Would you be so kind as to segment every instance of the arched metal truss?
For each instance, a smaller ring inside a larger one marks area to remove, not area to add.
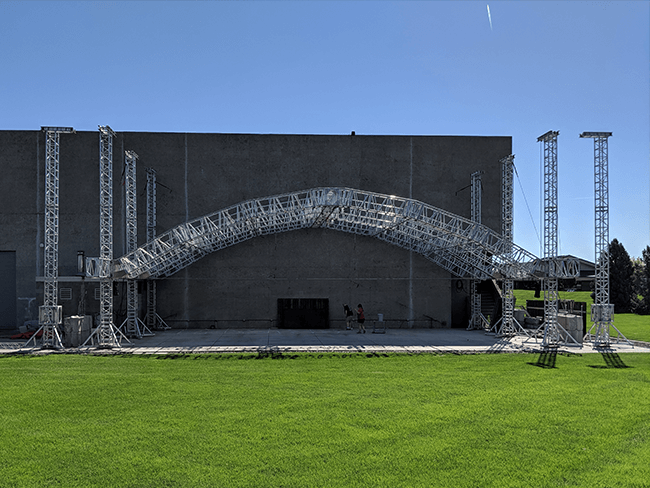
[[[330,187],[312,189],[246,201],[180,225],[158,236],[137,249],[113,261],[113,277],[117,279],[165,278],[192,264],[208,254],[256,237],[294,230],[321,227],[375,238],[418,253],[458,277],[486,279],[498,276],[507,276],[515,279],[548,274],[550,262],[551,273],[563,276],[578,276],[578,261],[557,261],[541,260],[496,232],[481,224],[416,200],[347,188]]]

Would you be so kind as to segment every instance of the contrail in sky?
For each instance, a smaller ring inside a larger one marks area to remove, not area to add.
[[[489,6],[489,4],[487,4],[487,12],[490,25],[491,31],[493,31],[492,24],[491,16]]]

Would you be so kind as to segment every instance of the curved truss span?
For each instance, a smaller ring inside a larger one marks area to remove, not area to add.
[[[418,253],[456,276],[477,279],[486,279],[498,276],[524,278],[548,273],[548,265],[527,251],[513,244],[489,228],[465,218],[412,199],[346,188],[313,188],[312,189],[246,201],[180,225],[158,236],[153,240],[113,262],[113,270],[115,278],[165,278],[192,264],[208,254],[259,236],[300,229],[321,227],[361,235],[370,236]],[[577,276],[576,263],[554,263],[551,271],[559,276]]]

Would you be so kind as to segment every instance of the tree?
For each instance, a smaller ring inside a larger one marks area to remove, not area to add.
[[[636,286],[635,293],[641,296],[641,298],[635,312],[639,314],[646,315],[650,314],[650,246],[646,246],[646,248],[642,251],[639,266],[635,268],[636,274],[636,278],[635,282]]]
[[[632,297],[634,296],[633,279],[633,269],[632,260],[622,244],[615,237],[609,245],[609,265],[610,303],[615,305],[615,313],[630,313],[632,304]]]
[[[632,299],[632,310],[634,313],[643,315],[647,313],[644,308],[643,300],[646,288],[645,264],[642,258],[632,258],[633,272],[633,289],[634,291]]]

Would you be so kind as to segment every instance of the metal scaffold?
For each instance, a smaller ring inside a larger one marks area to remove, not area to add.
[[[66,127],[43,127],[40,129],[46,133],[45,195],[45,230],[44,253],[44,296],[43,305],[39,307],[39,328],[33,336],[26,342],[25,346],[33,341],[35,346],[40,337],[41,348],[63,348],[59,329],[62,322],[62,308],[58,303],[58,253],[59,231],[59,134],[64,133],[75,133],[74,129]]]
[[[177,226],[113,262],[116,279],[142,279],[167,277],[197,261],[208,254],[259,236],[306,228],[319,227],[372,237],[418,253],[460,278],[488,279],[507,270],[513,278],[533,276],[545,267],[545,263],[524,249],[504,240],[503,236],[483,225],[416,200],[346,188],[331,187],[312,189],[246,201]],[[579,268],[576,260],[557,262],[555,267],[567,276],[576,276]]]
[[[485,329],[489,327],[489,323],[483,315],[481,311],[481,296],[478,290],[478,280],[472,279],[470,282],[470,298],[471,314],[469,323],[467,330]],[[477,171],[471,174],[470,195],[470,217],[472,221],[481,224],[482,206],[482,185],[481,176],[484,171]]]
[[[100,311],[99,324],[84,343],[83,346],[91,344],[101,348],[120,347],[120,339],[127,339],[115,326],[113,320],[113,280],[111,270],[111,265],[113,258],[113,167],[112,150],[114,131],[108,126],[99,126],[100,155],[99,159],[100,179],[99,191],[100,203],[100,255],[98,261],[98,269],[97,273],[100,279]]]
[[[594,172],[595,194],[595,297],[591,312],[591,319],[593,323],[584,339],[599,347],[606,347],[610,345],[611,339],[611,327],[617,332],[616,340],[630,343],[613,324],[614,312],[614,305],[609,303],[609,206],[608,183],[608,138],[613,134],[610,132],[582,132],[579,138],[594,138]]]
[[[137,229],[137,193],[136,174],[138,155],[133,151],[125,151],[125,256],[114,259],[113,210],[113,138],[117,136],[109,126],[99,126],[99,209],[100,213],[99,258],[86,258],[88,275],[99,279],[100,321],[82,346],[120,347],[123,339],[153,335],[152,330],[169,328],[158,314],[156,280],[168,277],[209,254],[259,236],[301,229],[322,228],[371,237],[417,253],[457,277],[471,280],[471,317],[467,329],[489,330],[501,336],[528,332],[514,319],[514,279],[543,279],[544,305],[543,347],[577,343],[558,323],[558,278],[579,276],[578,260],[558,257],[557,131],[550,131],[537,139],[544,147],[544,252],[541,259],[515,244],[513,238],[514,154],[502,159],[502,229],[499,233],[482,224],[482,170],[471,174],[470,220],[414,199],[342,187],[322,187],[248,200],[176,226],[160,235],[156,235],[156,170],[147,168],[146,206],[147,242],[138,248]],[[59,133],[74,132],[71,128],[42,127],[46,134],[44,278],[44,302],[38,310],[42,347],[62,348],[61,333],[62,307],[57,304],[59,222]],[[614,306],[609,304],[609,280],[607,166],[607,139],[612,133],[584,133],[579,136],[595,139],[596,221],[596,299],[592,309],[593,326],[588,334],[597,346],[609,346]],[[481,296],[478,290],[479,280],[502,279],[502,316],[492,328],[481,312]],[[114,323],[114,280],[125,280],[127,294],[127,317],[118,329]],[[138,316],[137,280],[146,280],[146,315],[143,322]]]
[[[147,225],[146,232],[147,242],[153,241],[156,236],[157,217],[156,213],[157,183],[157,172],[152,168],[147,168],[146,205],[146,219]],[[171,329],[157,313],[157,282],[153,279],[147,279],[146,284],[147,312],[145,318],[145,324],[149,330],[167,330]]]
[[[501,160],[502,178],[502,189],[501,193],[502,207],[502,234],[505,240],[511,244],[514,242],[513,222],[514,218],[513,214],[514,206],[514,173],[513,169],[514,165],[514,155],[510,155]],[[509,273],[504,276],[502,283],[502,313],[501,328],[497,331],[497,335],[501,335],[514,334],[518,332],[525,332],[521,326],[517,327],[516,321],[513,316],[514,308],[514,293],[513,295],[514,283]]]
[[[542,280],[542,285],[544,296],[544,316],[542,345],[546,348],[563,344],[579,344],[558,322],[558,278],[562,277],[553,264],[558,255],[558,169],[557,138],[560,131],[548,131],[536,140],[543,143],[544,194],[543,258],[548,265],[545,276]]]
[[[125,151],[125,196],[126,228],[126,252],[133,252],[137,247],[137,194],[136,173],[138,156],[133,150]],[[147,326],[138,318],[138,304],[137,281],[133,279],[126,280],[127,296],[127,317],[120,327],[120,331],[125,328],[127,336],[140,338],[144,336],[148,336],[153,335]]]
[[[501,195],[502,207],[502,235],[507,245],[506,252],[511,253],[514,243],[514,155],[509,155],[501,160],[502,178]],[[502,282],[502,316],[492,329],[498,336],[520,334],[528,336],[528,332],[521,326],[514,317],[514,306],[515,306],[513,273],[506,266]]]
[[[477,171],[471,174],[471,180],[470,217],[472,221],[481,224],[482,222],[482,177],[483,171]]]

